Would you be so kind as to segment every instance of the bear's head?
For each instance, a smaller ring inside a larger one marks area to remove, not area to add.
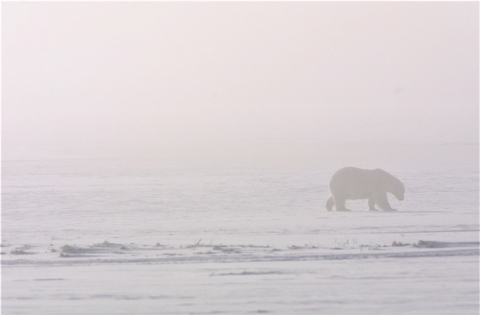
[[[394,195],[398,200],[402,201],[404,200],[405,188],[404,184],[397,178],[389,173],[381,169],[376,169],[372,171],[374,172],[377,179],[379,185],[380,185],[388,192]]]
[[[404,184],[398,179],[392,175],[391,174],[391,178],[388,179],[387,184],[387,191],[393,194],[399,201],[403,201],[404,200],[405,188]]]

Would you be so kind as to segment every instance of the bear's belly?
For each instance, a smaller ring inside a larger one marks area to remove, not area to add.
[[[370,192],[364,191],[360,192],[347,192],[346,196],[348,200],[349,199],[353,199],[351,200],[360,199],[367,199],[371,197],[372,196]]]

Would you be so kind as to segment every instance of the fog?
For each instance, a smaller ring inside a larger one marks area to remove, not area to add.
[[[348,163],[352,164],[387,163],[478,163],[479,105],[479,7],[477,2],[167,2],[3,2],[2,10],[2,160],[105,158],[149,159],[171,163]]]

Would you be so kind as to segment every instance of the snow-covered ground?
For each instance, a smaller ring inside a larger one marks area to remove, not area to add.
[[[264,168],[161,167],[153,164],[127,164],[119,162],[3,162],[2,170],[2,314],[204,314],[221,313],[242,314],[257,313],[292,314],[479,314],[479,216],[478,171],[476,167],[456,166],[399,166],[386,169],[406,184],[406,201],[389,200],[397,212],[367,212],[365,202],[348,202],[352,212],[327,212],[324,206],[328,180],[335,169],[282,167]]]

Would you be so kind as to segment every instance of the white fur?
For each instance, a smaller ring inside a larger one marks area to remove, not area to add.
[[[326,203],[327,210],[331,211],[334,204],[337,211],[349,211],[345,206],[346,200],[353,199],[368,199],[367,203],[370,210],[375,210],[375,204],[379,206],[382,210],[389,211],[396,211],[392,209],[388,201],[387,192],[391,193],[399,200],[403,200],[405,190],[404,185],[399,179],[383,170],[379,169],[369,170],[352,167],[346,167],[335,172],[330,181],[329,188],[331,194]]]

